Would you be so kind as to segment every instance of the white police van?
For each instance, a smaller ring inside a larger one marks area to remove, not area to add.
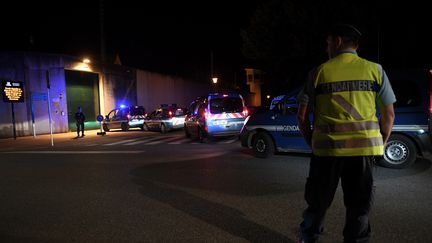
[[[392,168],[404,168],[414,163],[418,156],[423,156],[431,153],[432,148],[430,130],[430,118],[432,111],[432,70],[405,70],[401,71],[386,71],[390,80],[396,96],[397,100],[395,104],[395,119],[392,133],[385,147],[384,157],[380,158],[379,162],[382,166]],[[276,152],[298,152],[311,153],[310,148],[304,140],[299,130],[297,120],[297,108],[296,95],[290,94],[284,96],[280,96],[274,101],[273,109],[267,112],[255,114],[247,118],[241,132],[240,137],[242,146],[252,148],[256,157],[266,158],[272,155]],[[310,118],[312,121],[312,114]]]
[[[188,113],[185,118],[184,127],[186,137],[197,137],[201,142],[205,142],[207,138],[221,136],[238,136],[244,124],[245,118],[247,117],[248,111],[243,98],[241,94],[234,92],[220,92],[216,93],[211,93],[206,96],[199,97],[190,104]]]

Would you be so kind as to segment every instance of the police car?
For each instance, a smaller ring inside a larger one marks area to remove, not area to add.
[[[186,109],[178,107],[176,104],[162,104],[161,106],[148,115],[144,121],[144,131],[155,130],[164,133],[171,130],[178,129],[182,129],[184,126],[185,117],[186,113]]]
[[[107,114],[105,118],[102,122],[102,124],[104,131],[109,131],[113,129],[120,129],[126,131],[132,128],[138,128],[143,129],[143,127],[145,116],[145,110],[143,106],[128,106],[120,105],[120,107],[113,109]]]
[[[384,156],[378,161],[382,166],[392,168],[404,168],[414,163],[418,155],[423,156],[431,153],[432,148],[430,130],[430,115],[432,111],[432,77],[431,79],[432,70],[406,70],[402,71],[386,71],[390,80],[397,99],[395,106],[395,119],[392,133],[385,147]],[[291,94],[278,97],[274,100],[273,109],[263,113],[258,113],[248,117],[242,129],[240,137],[242,146],[252,148],[255,156],[263,158],[270,157],[276,152],[298,152],[311,153],[310,148],[304,140],[299,130],[296,116],[298,107],[296,101],[296,96]],[[312,121],[312,114],[310,118]]]

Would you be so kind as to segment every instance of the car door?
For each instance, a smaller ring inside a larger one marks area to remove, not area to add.
[[[116,109],[112,109],[106,116],[104,122],[104,126],[109,129],[108,130],[117,128],[116,122],[114,118],[116,114],[119,111]]]
[[[200,102],[195,102],[191,104],[188,114],[185,119],[185,125],[187,128],[187,130],[192,136],[197,137],[198,133],[197,134],[198,128],[198,122],[200,117],[199,112],[199,108]]]
[[[115,109],[113,115],[110,119],[110,129],[116,129],[121,128],[121,124],[123,120],[122,117],[122,113],[120,109]]]
[[[147,126],[152,130],[156,130],[160,128],[161,116],[162,111],[161,109],[157,109],[159,110],[155,110],[150,116],[150,119],[146,121]]]
[[[306,143],[299,129],[297,119],[297,105],[284,102],[280,102],[280,108],[275,110],[274,116],[274,120],[275,128],[273,134],[276,142],[276,146],[282,150],[289,151],[309,151],[310,149]]]

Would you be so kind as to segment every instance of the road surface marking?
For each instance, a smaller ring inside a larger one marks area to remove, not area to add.
[[[109,150],[105,151],[101,150],[103,151],[20,151],[2,152],[3,153],[22,154],[113,154],[132,153],[142,153],[146,152],[144,150],[134,151],[113,151]]]
[[[105,144],[104,145],[104,146],[108,146],[121,144],[130,142],[138,140],[136,139],[127,139],[129,140],[124,140],[111,143]]]

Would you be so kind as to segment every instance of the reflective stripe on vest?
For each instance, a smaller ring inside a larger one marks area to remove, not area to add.
[[[313,154],[320,156],[352,156],[383,155],[383,143],[379,128],[379,124],[376,115],[376,97],[382,83],[381,76],[377,64],[363,59],[352,53],[343,53],[323,64],[317,69],[315,79],[315,94],[314,127],[312,139]]]
[[[376,137],[372,138],[365,138],[355,139],[339,140],[335,141],[331,140],[321,141],[313,141],[313,147],[315,147],[321,149],[328,149],[349,148],[361,148],[379,146],[383,145],[383,142],[382,137]]]
[[[365,121],[363,122],[358,122],[339,124],[334,124],[318,125],[314,127],[315,130],[320,133],[325,133],[344,132],[348,132],[364,130],[369,130],[380,129],[379,124],[378,122],[374,121]]]
[[[355,107],[346,100],[345,99],[345,98],[340,95],[332,95],[331,98],[332,99],[342,107],[343,107],[345,111],[346,111],[356,120],[362,120],[363,118],[359,113]]]

